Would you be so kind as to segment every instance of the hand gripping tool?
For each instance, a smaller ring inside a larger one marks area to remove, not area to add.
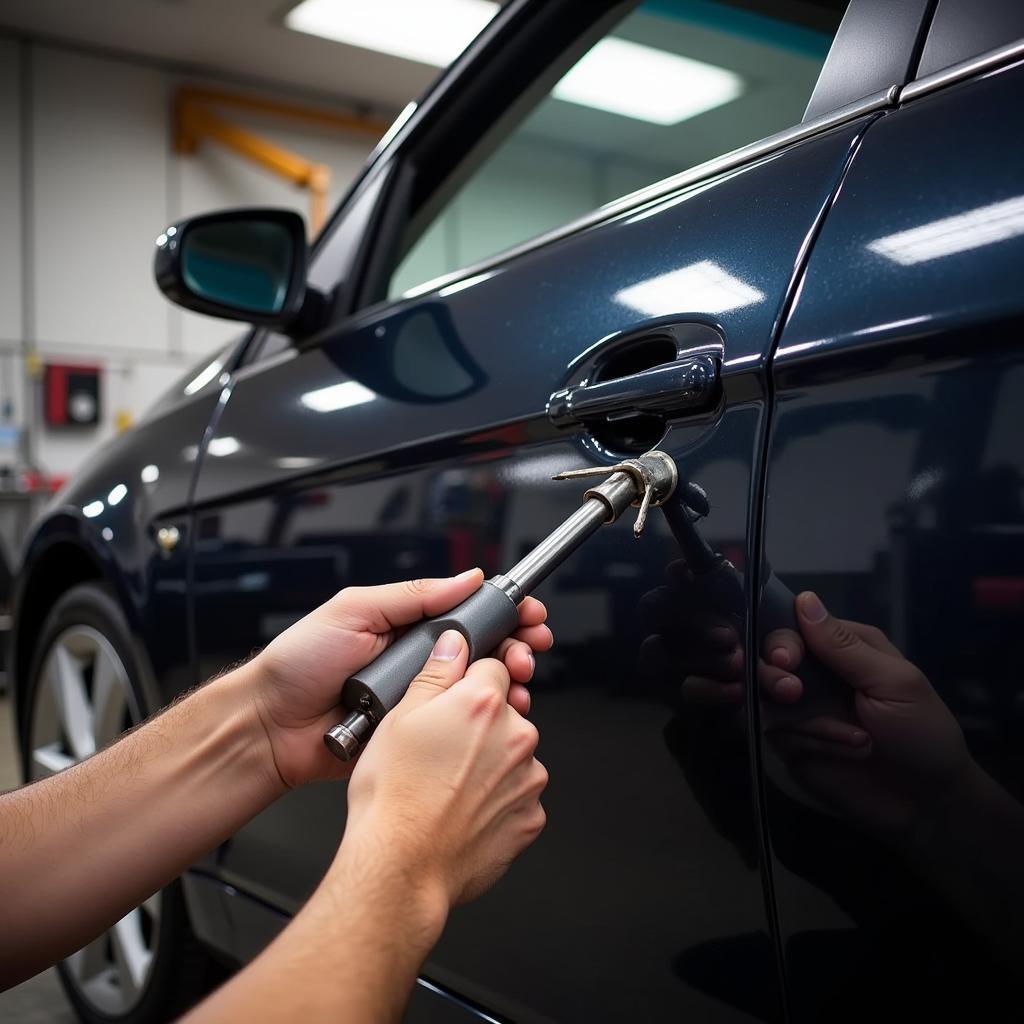
[[[555,480],[607,475],[607,480],[585,491],[583,504],[511,569],[484,582],[479,590],[451,611],[413,625],[378,657],[344,682],[340,701],[350,714],[324,735],[325,744],[341,761],[353,759],[386,713],[396,706],[425,664],[438,637],[448,629],[458,630],[468,641],[470,662],[488,655],[519,626],[518,605],[602,525],[616,521],[628,506],[639,506],[633,534],[640,537],[650,508],[663,504],[672,494],[679,478],[673,458],[656,449],[634,459],[629,459],[612,466],[569,471],[554,476]]]

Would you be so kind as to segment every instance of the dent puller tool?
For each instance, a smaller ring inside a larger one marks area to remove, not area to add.
[[[627,507],[639,506],[633,534],[640,537],[650,508],[663,504],[675,490],[679,478],[673,458],[656,449],[634,459],[629,459],[610,467],[595,467],[556,474],[555,480],[608,475],[605,481],[585,491],[583,504],[511,569],[484,582],[478,591],[452,610],[440,616],[418,622],[368,665],[349,678],[342,687],[341,702],[350,714],[323,736],[326,746],[342,761],[353,759],[386,713],[396,706],[426,662],[438,637],[448,629],[458,630],[468,641],[470,662],[489,654],[519,626],[518,605],[586,540],[603,525],[616,521]]]

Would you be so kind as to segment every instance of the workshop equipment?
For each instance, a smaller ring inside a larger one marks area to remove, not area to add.
[[[457,629],[468,641],[470,662],[487,655],[519,626],[518,605],[602,525],[616,521],[627,506],[639,506],[633,534],[640,537],[650,508],[664,503],[672,494],[679,479],[673,458],[656,450],[611,466],[570,471],[554,476],[555,481],[610,474],[604,482],[585,491],[584,504],[506,573],[496,575],[460,605],[443,615],[417,623],[372,662],[347,680],[343,687],[341,701],[351,714],[325,734],[324,743],[340,760],[352,760],[385,714],[397,705],[428,658],[438,637],[448,629]]]

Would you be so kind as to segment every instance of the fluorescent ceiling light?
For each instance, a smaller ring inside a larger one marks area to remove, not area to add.
[[[499,4],[489,0],[371,0],[303,0],[284,17],[286,27],[362,48],[390,54],[410,60],[441,67],[450,65],[498,12]]]
[[[901,265],[910,265],[974,249],[1016,237],[1024,233],[1024,196],[986,205],[967,212],[939,219],[921,226],[882,237],[870,243],[868,249]]]
[[[608,37],[597,43],[561,80],[552,92],[559,99],[662,125],[674,124],[734,100],[744,92],[744,81],[739,75],[729,70],[684,56],[615,37]]]
[[[376,397],[375,393],[356,381],[349,381],[305,393],[300,397],[301,404],[317,412],[328,412],[363,404],[372,400]]]
[[[614,297],[616,301],[648,316],[659,316],[686,311],[720,313],[751,305],[764,299],[764,294],[727,272],[713,261],[705,260],[649,279],[621,290]]]

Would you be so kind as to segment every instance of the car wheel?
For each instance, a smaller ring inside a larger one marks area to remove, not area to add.
[[[42,779],[84,760],[155,710],[145,706],[140,664],[126,619],[113,595],[102,585],[88,584],[75,587],[59,599],[44,624],[30,673],[22,729],[23,772],[27,782]],[[177,1017],[209,990],[221,972],[190,932],[180,884],[176,882],[151,897],[84,948],[57,966],[62,984],[81,1019],[98,1024],[153,1024]]]

